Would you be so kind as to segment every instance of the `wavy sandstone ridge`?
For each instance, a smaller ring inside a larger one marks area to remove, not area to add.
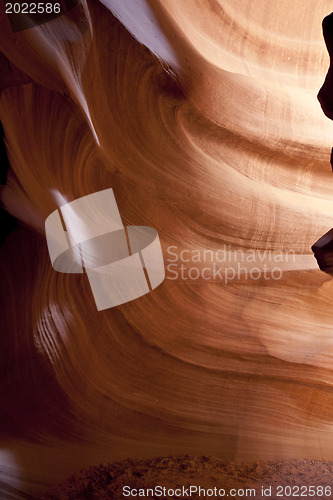
[[[333,281],[318,270],[310,249],[313,242],[333,226],[332,180],[329,163],[333,129],[315,98],[330,64],[320,29],[322,20],[331,10],[331,1],[290,1],[173,0],[84,2],[68,15],[32,29],[13,34],[2,7],[0,47],[4,55],[0,110],[11,168],[1,196],[6,209],[23,223],[2,246],[0,265],[3,312],[1,316],[1,428],[4,448],[0,453],[0,480],[29,492],[37,492],[86,465],[125,458],[177,454],[209,455],[238,460],[268,460],[295,457],[331,460],[333,409]],[[124,224],[153,226],[160,235],[167,267],[177,257],[179,266],[199,268],[199,279],[182,278],[178,267],[167,268],[167,280],[154,292],[119,307],[98,312],[85,276],[59,274],[50,267],[43,222],[51,212],[68,201],[112,186]],[[265,261],[281,270],[273,276],[242,275],[227,282],[218,274],[204,280],[201,269],[219,265],[220,249],[228,249],[236,263],[261,270]]]

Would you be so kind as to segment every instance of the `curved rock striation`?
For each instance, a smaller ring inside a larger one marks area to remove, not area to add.
[[[321,31],[321,21],[332,7],[327,0],[286,2],[213,0],[149,1],[82,0],[68,15],[14,34],[1,4],[3,71],[0,110],[11,168],[0,197],[7,211],[20,222],[1,248],[1,414],[0,480],[32,494],[82,468],[103,461],[176,454],[209,455],[238,460],[269,460],[295,458],[332,460],[333,385],[333,281],[319,270],[310,249],[313,242],[333,226],[332,180],[329,159],[333,136],[332,123],[324,116],[316,98],[330,64]],[[98,312],[85,275],[65,275],[51,269],[44,231],[45,219],[57,208],[80,197],[109,188],[113,189],[124,226],[148,226],[157,229],[165,258],[166,279],[156,290],[134,301]]]

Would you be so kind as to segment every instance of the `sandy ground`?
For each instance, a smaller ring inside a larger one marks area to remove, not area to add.
[[[122,487],[129,486],[131,490],[138,490],[127,496],[133,499],[135,494],[145,496],[156,498],[155,493],[143,491],[160,485],[166,489],[160,498],[190,498],[194,499],[215,497],[210,493],[213,489],[216,498],[231,496],[238,499],[243,498],[274,499],[294,497],[311,498],[333,498],[333,463],[320,461],[298,459],[278,462],[255,462],[247,464],[208,457],[186,457],[161,457],[151,460],[135,461],[131,460],[92,467],[72,476],[68,481],[44,495],[43,500],[123,499],[130,490]],[[181,490],[173,494],[172,490],[183,487],[186,491]],[[190,486],[197,486],[198,490],[193,489],[191,494]]]

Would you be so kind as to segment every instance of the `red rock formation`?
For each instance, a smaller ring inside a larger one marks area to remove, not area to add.
[[[0,110],[11,167],[1,197],[6,209],[21,222],[1,248],[0,281],[3,311],[1,315],[1,425],[3,450],[0,454],[0,480],[29,492],[37,492],[84,466],[123,458],[178,454],[209,455],[238,460],[260,460],[290,458],[332,459],[333,379],[332,280],[318,270],[310,249],[312,243],[333,226],[332,176],[328,165],[333,133],[331,122],[323,115],[316,98],[329,64],[321,30],[321,21],[332,9],[329,1],[310,2],[184,1],[125,2],[105,0],[105,5],[93,0],[74,8],[70,15],[24,31],[13,33],[2,3],[0,48],[8,62],[4,65]],[[171,263],[170,245],[179,257],[176,280],[168,267],[165,283],[148,295],[113,309],[98,312],[85,276],[60,274],[51,269],[44,232],[45,218],[63,203],[112,186],[125,225],[148,225],[158,230],[167,266]],[[229,251],[229,264],[247,268],[227,282],[211,270],[220,264],[218,251]],[[179,266],[199,269],[199,279],[181,278]],[[261,273],[264,265],[282,270],[274,276]],[[201,274],[204,267],[209,267],[211,280]]]

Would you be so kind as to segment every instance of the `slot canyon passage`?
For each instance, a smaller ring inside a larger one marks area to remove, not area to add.
[[[332,11],[332,1],[206,0],[83,0],[64,15],[25,30],[14,31],[1,2],[1,87],[0,114],[10,167],[0,192],[3,206],[18,222],[0,248],[1,328],[1,430],[0,477],[4,498],[33,498],[84,467],[122,460],[177,456],[209,457],[240,462],[292,460],[333,461],[333,278],[319,270],[310,246],[333,226],[333,178],[329,160],[333,141],[333,127],[316,100],[330,63],[322,32],[322,19]],[[124,226],[150,226],[158,231],[164,257],[166,275],[162,284],[150,293],[121,305],[98,312],[86,274],[62,274],[52,269],[45,234],[45,220],[53,211],[72,200],[112,187]]]

